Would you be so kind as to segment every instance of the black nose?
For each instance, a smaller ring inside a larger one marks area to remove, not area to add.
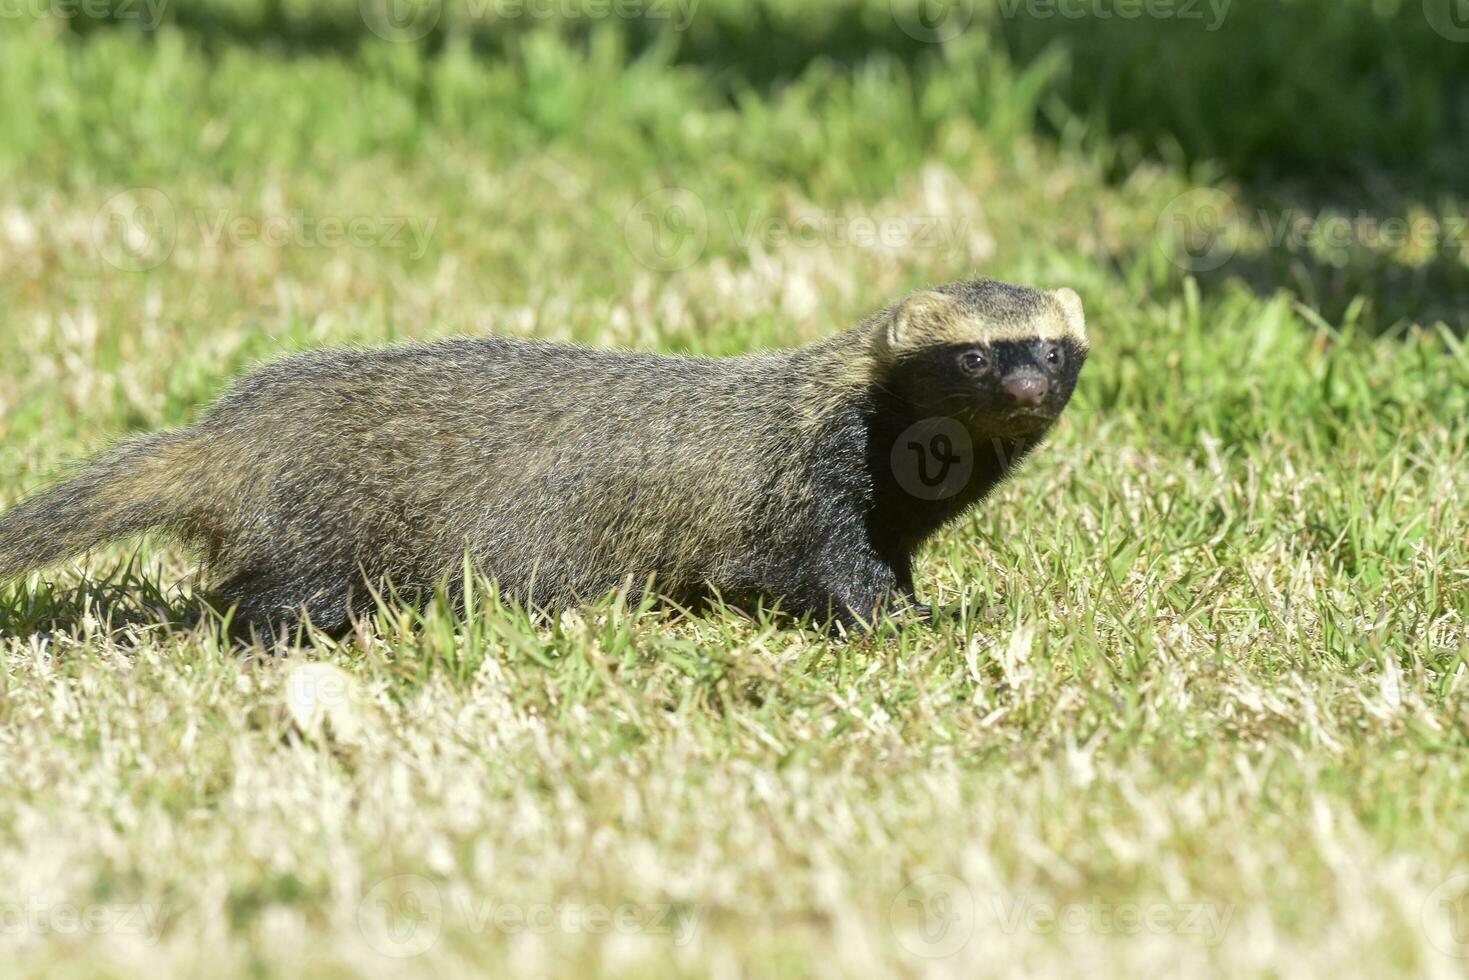
[[[1042,377],[1031,375],[1007,378],[1003,383],[1003,389],[1018,404],[1030,406],[1039,406],[1048,393],[1049,387],[1047,380]]]

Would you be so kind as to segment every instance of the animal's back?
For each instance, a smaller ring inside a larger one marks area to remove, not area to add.
[[[760,569],[747,567],[743,542],[767,540],[797,519],[807,493],[795,429],[804,376],[788,354],[717,360],[594,350],[546,343],[493,339],[449,341],[374,351],[337,351],[290,358],[260,370],[220,401],[198,427],[222,462],[247,461],[210,523],[220,529],[214,562],[241,594],[299,593],[312,580],[328,592],[374,568],[400,588],[424,589],[460,568],[466,553],[509,594],[540,604],[591,598],[626,583],[638,588],[656,571],[658,591],[680,598],[710,581],[757,590]]]

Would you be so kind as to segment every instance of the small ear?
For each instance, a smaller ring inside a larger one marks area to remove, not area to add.
[[[935,327],[952,320],[956,307],[948,296],[932,290],[924,290],[911,295],[901,303],[894,313],[888,329],[887,341],[890,349],[895,350],[921,346],[926,338],[936,333]]]
[[[1085,315],[1081,298],[1073,289],[1063,287],[1052,292],[1053,296],[1060,306],[1068,326],[1082,340],[1086,340],[1086,326]]]

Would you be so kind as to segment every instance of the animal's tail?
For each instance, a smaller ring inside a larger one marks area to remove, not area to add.
[[[185,433],[168,433],[131,440],[90,461],[77,475],[26,500],[0,515],[0,582],[58,562],[114,540],[157,528],[177,528],[186,518],[188,498],[201,490],[190,476],[191,447]]]

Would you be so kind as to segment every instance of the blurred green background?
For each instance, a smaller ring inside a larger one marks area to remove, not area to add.
[[[577,132],[628,93],[621,85],[595,97],[584,89],[510,86],[510,79],[545,83],[557,67],[552,49],[584,54],[592,42],[613,60],[680,70],[677,94],[638,76],[649,92],[604,121],[637,124],[654,110],[736,108],[742,100],[791,91],[833,100],[852,80],[884,78],[898,85],[914,121],[891,134],[913,154],[929,148],[938,123],[961,114],[988,128],[1000,116],[1066,139],[1117,140],[1117,175],[1147,154],[1177,163],[1214,163],[1239,179],[1359,178],[1388,168],[1423,188],[1463,181],[1469,18],[1450,0],[827,0],[183,0],[50,0],[47,5],[79,11],[64,20],[71,32],[97,42],[99,30],[137,39],[158,35],[213,58],[241,48],[263,57],[301,59],[304,79],[317,61],[332,61],[403,86],[418,126],[390,116],[376,132],[345,141],[339,131],[319,134],[337,150],[411,152],[429,127],[455,131],[501,153]],[[8,153],[62,152],[63,140],[97,116],[66,114],[49,140],[10,141]],[[148,132],[131,128],[96,157],[132,174]],[[482,80],[499,83],[477,93],[496,104],[475,103],[464,62],[498,63]],[[163,85],[161,93],[181,98],[181,123],[206,95]],[[287,145],[253,161],[295,162],[301,148]],[[694,156],[707,148],[686,136],[667,148]],[[1030,85],[1018,93],[995,85],[1028,71]],[[41,66],[27,58],[9,69],[14,82]],[[403,46],[391,57],[375,50],[382,36]],[[220,146],[211,160],[249,149]],[[445,75],[451,64],[460,70],[457,89]],[[1001,107],[998,94],[1023,96]]]

